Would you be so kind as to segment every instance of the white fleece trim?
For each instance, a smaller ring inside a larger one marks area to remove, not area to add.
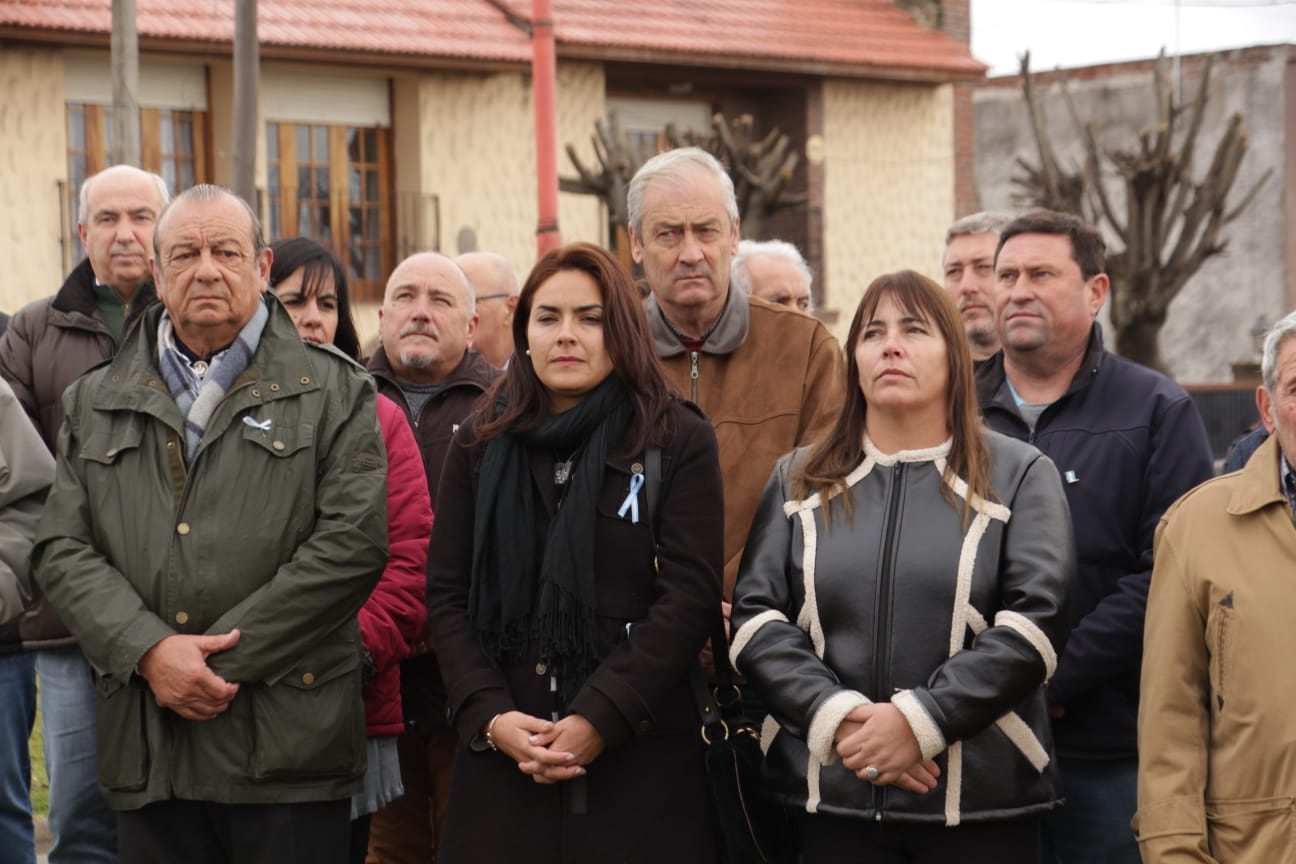
[[[967,625],[972,631],[974,636],[978,635],[988,628],[989,624],[981,613],[974,607],[970,605],[966,608],[967,620]]]
[[[972,581],[978,548],[990,521],[990,516],[979,512],[973,520],[963,541],[958,564],[957,575],[948,650],[948,656],[952,657],[962,649],[968,624]]]
[[[799,518],[802,526],[803,540],[803,557],[802,561],[804,601],[797,618],[797,625],[808,634],[817,657],[823,659],[827,647],[817,606],[817,593],[815,589],[815,565],[817,554],[817,528],[813,512],[807,509],[799,511]]]
[[[1002,610],[996,614],[994,623],[1012,630],[1022,636],[1034,649],[1039,654],[1045,665],[1045,682],[1052,678],[1056,669],[1057,657],[1052,645],[1040,627],[1028,618],[1017,612],[1009,610]]]
[[[826,500],[821,494],[817,492],[804,499],[798,500],[786,501],[783,506],[784,513],[789,517],[795,513],[816,509],[821,507],[842,493],[843,488],[834,488],[828,492]],[[872,458],[866,458],[843,479],[844,489],[849,490],[869,474],[876,463]]]
[[[760,732],[760,744],[763,755],[767,755],[772,745],[775,738],[781,730],[781,727],[772,715],[767,714],[763,720]]]
[[[834,746],[834,736],[841,723],[850,712],[861,705],[870,704],[870,700],[861,693],[853,690],[844,690],[836,693],[823,702],[813,716],[807,734],[807,746],[812,762],[824,765],[831,765],[839,761]]]
[[[913,462],[934,461],[944,458],[950,451],[952,444],[952,437],[933,447],[914,450],[901,450],[894,454],[887,454],[878,449],[866,433],[863,442],[864,453],[879,464],[886,466],[890,466],[900,462]]]
[[[805,808],[806,812],[812,814],[817,813],[821,798],[820,777],[821,765],[811,755],[808,759],[806,774],[807,788],[807,798]]]
[[[945,818],[947,827],[954,827],[960,824],[961,818],[962,756],[962,742],[957,741],[950,745],[946,768],[946,785]]]
[[[972,509],[977,512],[986,514],[991,518],[1007,523],[1011,515],[1011,509],[1002,504],[982,499],[979,495],[973,495],[971,503]],[[970,493],[966,481],[962,478],[955,474],[947,474],[943,460],[939,466],[943,482],[960,497],[967,501]]]
[[[891,704],[896,707],[908,723],[919,744],[923,759],[930,760],[945,749],[947,743],[943,734],[931,716],[911,690],[903,690],[895,693],[891,698]]]
[[[1031,764],[1041,774],[1050,762],[1049,753],[1026,722],[1016,712],[1011,712],[997,719],[996,725]]]
[[[743,624],[734,635],[729,651],[731,666],[737,667],[740,654],[762,626],[772,621],[788,622],[787,616],[777,609],[770,609],[758,614]]]

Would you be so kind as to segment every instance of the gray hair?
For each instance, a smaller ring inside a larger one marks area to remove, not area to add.
[[[470,285],[471,293],[476,294],[479,287],[468,274],[464,263],[480,262],[485,265],[489,273],[489,284],[484,286],[486,294],[505,294],[510,296],[519,294],[521,286],[510,261],[502,255],[493,252],[476,251],[461,254],[451,260],[463,271]]]
[[[803,278],[807,291],[812,287],[813,273],[802,255],[794,244],[780,240],[760,241],[744,240],[740,242],[737,255],[732,259],[730,275],[731,284],[750,296],[752,287],[748,264],[753,257],[768,256],[783,259],[794,265]],[[813,294],[811,294],[810,307],[813,311]]]
[[[266,247],[259,218],[254,209],[244,199],[225,187],[212,184],[199,184],[186,190],[165,206],[155,225],[153,238],[154,256],[161,262],[160,238],[165,216],[178,205],[187,202],[212,202],[227,198],[237,201],[249,217],[251,229],[251,239],[255,254],[259,254]]]
[[[1015,218],[1013,214],[1001,211],[982,211],[964,217],[954,222],[948,229],[945,236],[946,248],[956,237],[961,236],[988,233],[999,235]]]
[[[1261,372],[1264,386],[1272,396],[1275,392],[1277,387],[1277,367],[1278,355],[1283,344],[1290,338],[1296,335],[1296,311],[1293,311],[1278,321],[1268,332],[1265,337],[1262,350]]]
[[[133,166],[117,165],[105,169],[85,179],[82,184],[79,191],[78,216],[78,224],[85,226],[88,216],[88,194],[91,186],[98,179],[109,172],[121,173],[122,169],[128,169],[133,172],[137,172],[141,177],[151,182],[155,187],[159,200],[159,212],[167,207],[171,197],[165,179],[156,173],[144,171]]]
[[[725,201],[726,210],[732,223],[737,221],[739,217],[733,182],[721,163],[710,153],[698,147],[686,147],[666,151],[651,158],[638,169],[630,182],[627,195],[627,204],[629,225],[636,235],[642,235],[643,197],[648,184],[659,177],[677,175],[686,165],[695,165],[707,169],[718,179]]]

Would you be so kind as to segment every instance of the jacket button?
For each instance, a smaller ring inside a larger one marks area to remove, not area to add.
[[[177,534],[183,536],[187,536],[191,530],[190,524],[186,522],[182,522],[177,525],[176,530]]]
[[[306,385],[310,384],[310,377],[303,376],[300,380],[301,385]]]
[[[116,448],[112,448],[105,452],[105,458],[111,459],[117,455],[118,451]]]
[[[277,451],[282,451],[285,449],[285,445],[283,441],[279,440],[275,440],[272,444],[272,447]]]
[[[641,463],[636,462],[631,465],[631,474],[643,474],[645,469]]]
[[[280,389],[280,385],[273,383],[269,385],[269,389],[273,392],[278,392]]]
[[[183,611],[179,611],[175,616],[175,620],[177,624],[184,625],[188,623],[189,617],[187,613]]]
[[[251,396],[258,398],[261,396],[260,390],[255,388],[251,390]]]
[[[535,668],[536,674],[541,676],[545,675],[547,671],[547,666],[543,663],[537,663]]]
[[[301,680],[304,685],[309,686],[314,683],[315,677],[313,673],[307,672],[302,675]]]
[[[169,449],[174,449],[175,445],[175,441],[167,441],[166,446]]]

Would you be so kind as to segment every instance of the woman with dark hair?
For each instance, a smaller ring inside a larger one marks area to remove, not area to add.
[[[346,277],[340,261],[327,249],[315,241],[304,237],[283,238],[270,245],[273,255],[270,279],[270,285],[286,308],[304,339],[319,344],[331,344],[348,356],[358,361],[362,360],[359,340],[350,308]],[[325,338],[325,332],[331,332],[332,336]]]
[[[365,710],[368,744],[364,789],[352,798],[350,863],[363,864],[367,850],[371,815],[404,793],[399,766],[396,737],[403,731],[399,662],[410,654],[410,646],[421,637],[426,615],[423,597],[428,544],[432,522],[431,504],[421,454],[401,407],[379,394],[376,410],[387,453],[388,564],[359,615],[365,653]],[[345,273],[336,258],[324,246],[305,238],[291,238],[274,242],[269,284],[287,309],[304,341],[336,347],[358,362],[359,342],[351,316]]]
[[[828,438],[782,458],[772,475],[753,525],[735,591],[731,657],[772,713],[763,730],[770,790],[780,801],[803,812],[800,829],[804,864],[828,862],[1038,862],[1040,815],[1060,804],[1044,685],[1054,669],[1065,631],[1062,604],[1076,565],[1069,515],[1056,468],[1033,447],[981,428],[973,386],[973,361],[957,310],[940,286],[911,270],[881,277],[869,285],[848,331],[847,399]]]
[[[438,500],[457,502],[436,520],[429,557],[427,607],[461,745],[438,864],[481,861],[576,862],[714,862],[714,851],[697,711],[687,682],[721,604],[722,494],[714,433],[702,414],[673,394],[660,368],[633,283],[610,255],[598,247],[578,243],[549,253],[537,264],[523,287],[514,321],[515,359],[455,438],[443,471]]]

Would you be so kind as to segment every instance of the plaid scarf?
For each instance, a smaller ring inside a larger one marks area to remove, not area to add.
[[[216,407],[234,381],[247,367],[257,348],[269,315],[268,307],[263,301],[230,346],[217,354],[210,361],[207,373],[201,378],[194,373],[188,360],[177,347],[173,326],[168,312],[164,312],[158,326],[158,347],[160,372],[185,421],[186,464],[191,464],[206,426]]]

